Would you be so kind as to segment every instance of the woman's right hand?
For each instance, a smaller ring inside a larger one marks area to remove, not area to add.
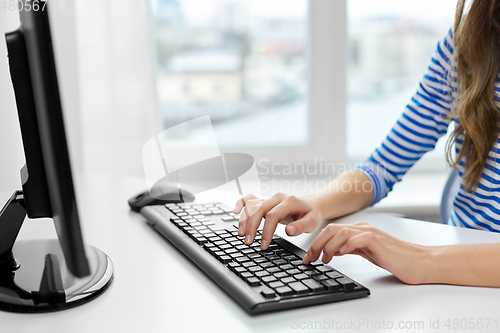
[[[238,236],[245,236],[245,244],[249,245],[253,243],[258,228],[261,222],[262,218],[265,218],[261,241],[261,249],[267,249],[272,239],[273,235],[278,223],[290,216],[294,221],[288,224],[285,229],[286,233],[290,236],[294,236],[299,235],[305,232],[310,233],[316,230],[324,220],[320,211],[312,197],[303,197],[299,198],[294,196],[278,193],[268,199],[264,200],[259,198],[252,194],[249,194],[238,200],[233,212],[237,214],[241,213],[238,232]]]

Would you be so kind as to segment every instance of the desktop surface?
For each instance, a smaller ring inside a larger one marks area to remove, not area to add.
[[[130,211],[126,200],[144,190],[144,180],[110,175],[87,175],[77,179],[77,192],[81,213],[84,241],[105,251],[115,263],[115,280],[107,292],[92,302],[79,307],[56,313],[40,314],[17,314],[0,312],[1,332],[139,332],[260,332],[264,331],[281,332],[303,330],[357,332],[384,331],[382,325],[406,325],[408,331],[418,330],[418,325],[425,325],[418,331],[491,332],[500,330],[500,316],[498,312],[500,289],[441,285],[410,286],[402,283],[386,271],[357,256],[334,257],[332,265],[371,290],[371,295],[365,298],[255,316],[250,316],[188,259],[148,225],[141,215]],[[397,237],[417,243],[432,245],[500,242],[499,234],[399,218],[382,214],[360,212],[335,221],[335,223],[351,223],[365,221]],[[19,239],[46,238],[57,237],[51,220],[26,221],[19,235]],[[307,234],[296,237],[285,236],[283,225],[276,232],[305,250],[317,234]],[[200,201],[214,201],[214,193],[207,192],[197,196]],[[477,323],[482,318],[483,328],[476,330],[459,325]],[[231,197],[218,196],[215,200],[230,203]],[[0,199],[8,199],[10,192],[0,193]],[[341,329],[334,327],[343,324]]]

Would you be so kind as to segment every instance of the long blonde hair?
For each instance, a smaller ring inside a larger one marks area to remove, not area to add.
[[[465,169],[463,177],[466,190],[475,190],[479,182],[490,151],[498,138],[497,121],[499,114],[494,102],[495,90],[495,81],[498,76],[500,67],[500,0],[473,0],[465,17],[464,14],[465,0],[458,0],[455,20],[454,31],[455,54],[457,58],[458,89],[456,98],[448,118],[458,117],[460,122],[448,140],[446,150],[446,157],[449,164],[454,168],[465,155]],[[462,148],[455,160],[452,155],[453,145],[463,132],[464,138]]]

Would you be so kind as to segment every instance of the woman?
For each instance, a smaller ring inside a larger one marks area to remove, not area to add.
[[[438,139],[445,134],[450,123],[456,122],[455,130],[447,143],[447,159],[451,166],[458,169],[461,180],[461,188],[454,201],[454,209],[448,222],[452,225],[500,232],[500,167],[495,166],[500,146],[498,125],[499,111],[497,104],[500,100],[500,0],[474,0],[464,16],[465,0],[458,0],[454,27],[438,45],[437,49],[416,93],[386,138],[365,162],[340,175],[327,186],[313,194],[299,198],[279,193],[264,201],[252,195],[248,195],[238,201],[234,211],[239,214],[245,208],[239,223],[239,236],[245,236],[245,244],[251,244],[262,218],[265,217],[261,245],[261,249],[267,249],[278,222],[290,215],[295,221],[285,226],[286,233],[292,236],[316,230],[325,221],[358,211],[381,200],[424,153],[433,149]],[[322,261],[328,263],[335,255],[356,254],[387,270],[404,282],[410,284],[442,283],[464,285],[500,287],[500,244],[488,244],[445,246],[423,246],[403,241],[385,233],[365,223],[351,225],[329,224],[315,239],[303,259],[304,265],[317,260],[323,251]],[[368,181],[372,184],[370,191],[355,191],[355,184]],[[455,145],[456,159],[452,157],[452,145]],[[351,188],[346,192],[338,189]],[[341,186],[345,182],[352,186]]]

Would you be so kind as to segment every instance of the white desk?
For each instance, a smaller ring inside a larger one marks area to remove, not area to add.
[[[99,175],[86,177],[78,188],[85,241],[105,251],[113,260],[115,267],[115,278],[110,288],[96,300],[79,307],[61,312],[45,314],[16,314],[0,312],[0,332],[218,332],[271,332],[302,331],[296,326],[329,320],[355,322],[361,319],[369,320],[375,325],[392,322],[395,328],[402,320],[404,325],[418,325],[417,321],[422,321],[424,326],[419,332],[429,332],[429,319],[439,320],[440,331],[457,332],[491,332],[500,330],[500,289],[434,285],[410,286],[402,283],[387,272],[358,257],[350,256],[335,258],[330,264],[369,288],[373,294],[366,298],[251,317],[201,271],[148,225],[140,215],[130,212],[126,203],[129,197],[143,190],[144,182],[140,180]],[[336,223],[350,223],[365,221],[389,233],[406,240],[426,244],[455,244],[489,242],[500,242],[500,235],[496,234],[398,218],[379,214],[361,212],[341,219]],[[26,221],[20,234],[21,239],[40,237],[55,237],[51,220]],[[476,330],[447,329],[445,325],[448,318],[470,319],[485,318],[496,319],[496,330],[492,320],[488,329]],[[365,325],[354,329],[334,329],[318,326],[316,331],[368,332]],[[307,248],[315,234],[292,238],[297,245]],[[2,206],[11,193],[1,193]],[[285,235],[281,226],[278,233]]]

